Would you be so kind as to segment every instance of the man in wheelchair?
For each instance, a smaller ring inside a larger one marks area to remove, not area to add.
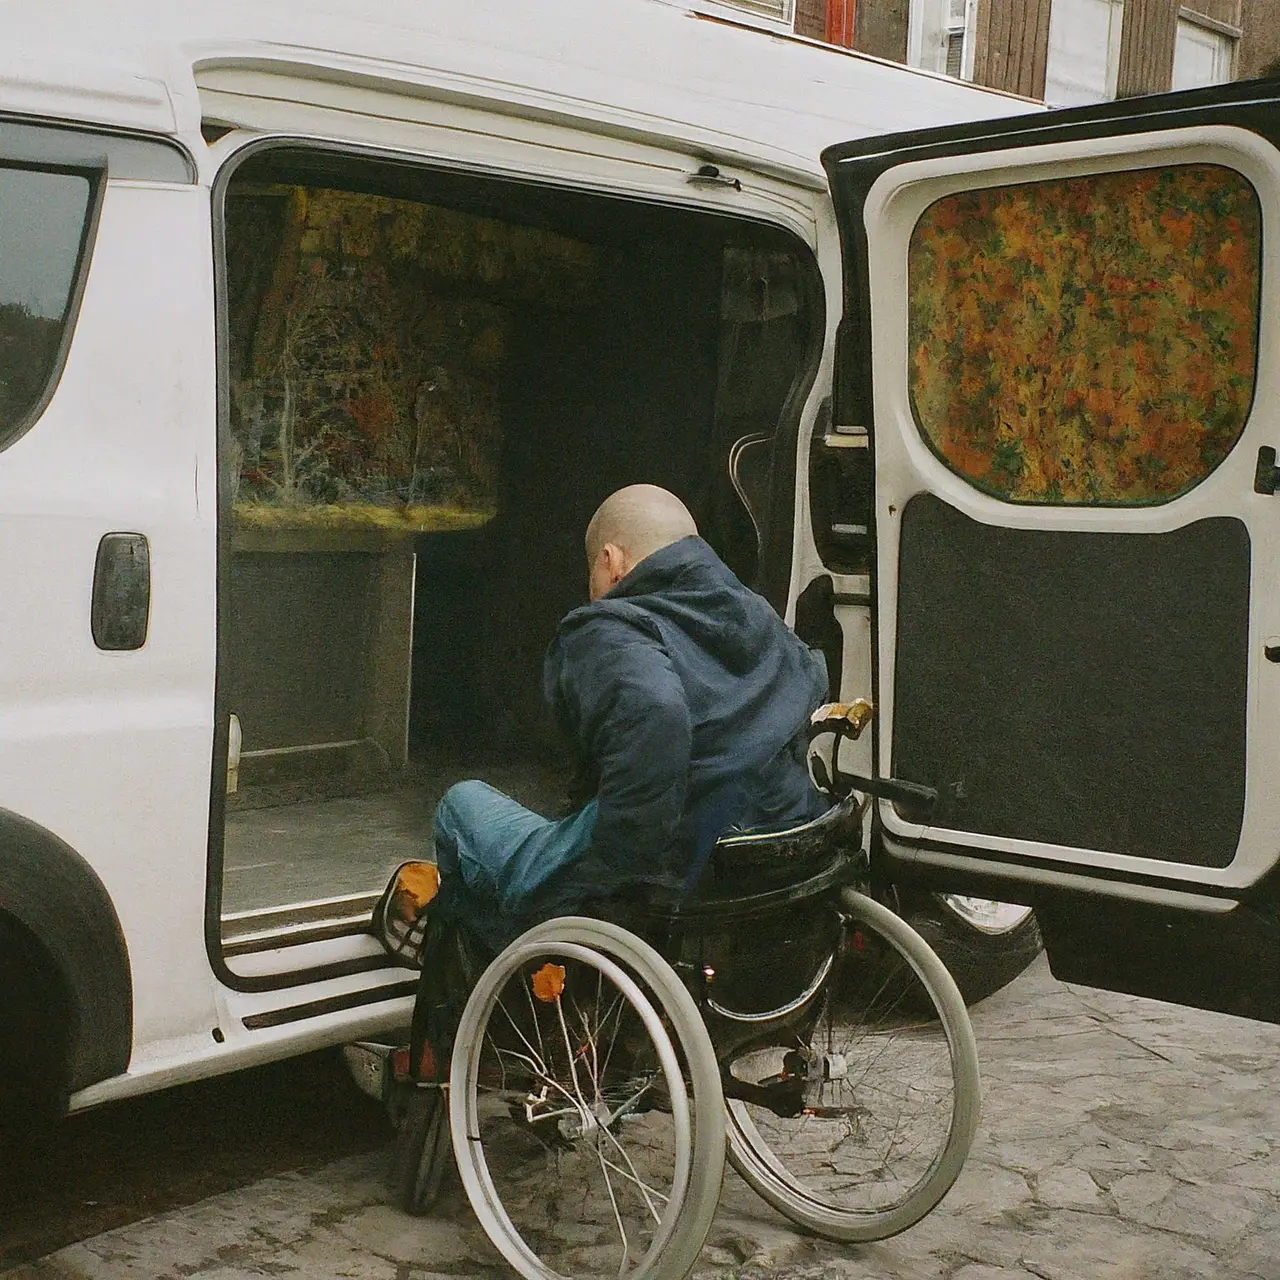
[[[681,1278],[693,1269],[715,1212],[725,1155],[751,1187],[794,1222],[831,1240],[875,1240],[906,1228],[931,1209],[956,1178],[978,1122],[977,1057],[963,1001],[939,960],[901,918],[866,894],[857,793],[826,809],[809,779],[805,750],[826,685],[824,664],[710,551],[682,502],[661,488],[635,485],[612,495],[596,512],[586,534],[591,603],[566,616],[545,662],[545,691],[571,739],[599,777],[593,797],[567,819],[547,820],[480,782],[459,783],[442,798],[434,822],[439,872],[423,863],[401,868],[380,905],[383,921],[413,922],[406,951],[424,955],[409,1044],[394,1075],[399,1105],[392,1184],[400,1206],[421,1213],[435,1200],[451,1148],[463,1186],[484,1230],[519,1276]],[[814,729],[857,737],[871,710],[859,703],[818,712]],[[624,900],[598,901],[637,885],[676,890]],[[715,882],[686,893],[712,858]]]
[[[534,920],[559,914],[577,902],[635,885],[684,886],[696,878],[717,836],[729,829],[796,824],[816,816],[825,807],[809,780],[804,751],[810,714],[826,697],[827,677],[823,660],[800,641],[765,600],[744,586],[701,538],[687,508],[674,494],[652,485],[632,485],[613,494],[597,510],[585,532],[590,602],[565,616],[544,663],[544,693],[596,786],[594,797],[567,818],[548,820],[480,781],[463,781],[446,792],[435,813],[435,848],[441,888],[440,905],[469,929],[495,944],[508,941]]]

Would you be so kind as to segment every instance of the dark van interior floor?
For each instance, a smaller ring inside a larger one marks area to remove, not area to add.
[[[452,783],[477,776],[546,816],[559,816],[566,788],[564,773],[551,765],[516,759],[505,761],[440,752],[416,758],[393,787],[368,793],[233,810],[227,814],[225,831],[223,915],[381,890],[393,869],[402,861],[432,855],[432,816],[439,798]]]

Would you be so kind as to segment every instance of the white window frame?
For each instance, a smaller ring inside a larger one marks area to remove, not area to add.
[[[978,0],[963,0],[963,20],[958,20],[953,16],[958,0],[911,0],[909,12],[908,41],[908,65],[945,74],[949,37],[958,33],[964,37],[960,76],[964,80],[972,80],[974,70]]]
[[[1210,82],[1216,84],[1227,83],[1235,78],[1239,57],[1239,50],[1242,31],[1233,25],[1221,22],[1184,5],[1179,7],[1177,15],[1177,35],[1181,35],[1185,26],[1210,35],[1220,37],[1226,52],[1227,64],[1221,79]],[[1175,63],[1177,56],[1177,46],[1175,42]]]
[[[1054,81],[1052,73],[1055,61],[1055,49],[1053,43],[1053,27],[1054,13],[1051,8],[1048,54],[1046,66],[1046,103],[1053,106],[1082,105],[1087,101],[1093,102],[1110,101],[1116,99],[1124,19],[1124,0],[1107,0],[1111,7],[1111,20],[1107,50],[1104,94],[1099,98],[1071,100],[1064,102],[1050,96]]]
[[[771,30],[794,34],[796,0],[708,0],[695,6],[697,11],[728,18],[740,22],[747,19]]]

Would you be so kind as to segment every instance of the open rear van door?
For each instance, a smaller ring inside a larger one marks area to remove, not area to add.
[[[892,877],[1034,903],[1058,976],[1280,1022],[1280,550],[1280,88],[1274,80],[874,139],[831,148],[824,156],[839,219],[845,270],[845,309],[837,356],[835,429],[869,434],[874,460],[876,735],[875,772],[935,791],[931,802],[878,800],[874,826],[875,852]]]

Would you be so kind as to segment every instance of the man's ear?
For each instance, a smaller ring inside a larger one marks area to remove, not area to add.
[[[631,568],[630,558],[621,547],[613,543],[606,543],[602,549],[606,562],[608,577],[611,586],[615,585],[623,579]]]

